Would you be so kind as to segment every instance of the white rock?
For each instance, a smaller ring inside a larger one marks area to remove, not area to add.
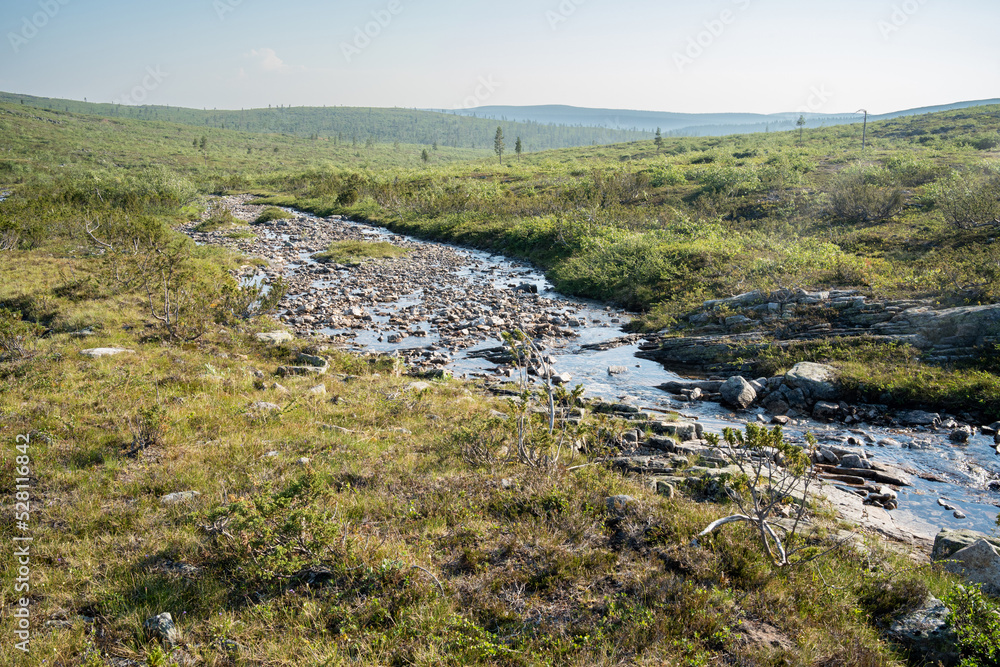
[[[98,358],[108,356],[113,356],[124,353],[132,353],[133,350],[121,348],[91,348],[91,349],[80,350],[80,354],[93,358]]]
[[[406,386],[406,390],[419,392],[420,391],[431,389],[433,387],[430,383],[422,381],[415,381],[407,384]]]
[[[189,491],[176,492],[165,495],[160,498],[160,503],[163,505],[172,505],[190,501],[200,496],[200,492],[191,490]]]
[[[294,337],[289,333],[284,331],[274,331],[272,332],[262,332],[255,334],[256,338],[260,341],[269,343],[276,344],[293,340]]]

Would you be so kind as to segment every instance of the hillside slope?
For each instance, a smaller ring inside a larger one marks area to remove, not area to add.
[[[295,135],[301,137],[319,137],[354,148],[372,143],[404,143],[492,150],[495,132],[498,125],[496,121],[454,114],[396,108],[322,107],[282,107],[240,110],[204,110],[159,106],[135,106],[44,98],[0,92],[0,102],[50,110],[102,116],[110,118],[151,120],[176,123],[208,128],[228,129],[254,133]],[[501,122],[512,153],[516,137],[520,137],[525,151],[539,151],[554,148],[609,143],[652,138],[651,132],[547,124],[535,122]]]

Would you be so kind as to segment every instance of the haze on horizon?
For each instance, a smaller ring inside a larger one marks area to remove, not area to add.
[[[994,36],[1000,8],[987,0],[848,0],[822,3],[785,0],[715,0],[697,3],[639,0],[511,0],[507,3],[389,0],[331,4],[313,0],[177,0],[171,3],[65,0],[8,0],[0,6],[0,91],[107,102],[235,109],[273,105],[456,108],[489,105],[562,104],[589,107],[684,112],[780,112],[804,109],[822,113],[848,113],[863,107],[875,113],[1000,96],[1000,43]]]

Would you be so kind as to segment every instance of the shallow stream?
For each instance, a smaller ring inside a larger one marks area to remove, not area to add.
[[[571,385],[584,384],[588,396],[628,402],[652,411],[675,411],[701,422],[710,431],[717,432],[726,426],[741,428],[749,420],[757,419],[755,411],[736,413],[715,402],[680,403],[656,387],[661,383],[681,377],[658,364],[635,356],[639,344],[626,345],[606,350],[589,350],[583,346],[622,337],[627,316],[594,302],[566,297],[554,291],[542,273],[528,265],[489,253],[418,240],[380,228],[344,220],[309,218],[314,224],[351,226],[368,237],[411,246],[426,244],[447,247],[463,260],[443,269],[462,279],[463,298],[473,297],[487,285],[508,289],[512,284],[533,283],[540,293],[586,324],[574,327],[577,337],[563,340],[544,351],[554,359],[554,371],[572,374]],[[948,430],[896,429],[858,424],[850,426],[820,423],[807,419],[795,419],[784,429],[790,437],[798,439],[809,430],[823,443],[847,446],[848,436],[860,442],[872,460],[893,464],[911,473],[914,486],[899,489],[899,508],[889,514],[932,535],[942,528],[969,528],[986,532],[992,531],[1000,503],[1000,491],[990,491],[989,482],[1000,479],[1000,458],[994,452],[992,438],[976,434],[963,446],[949,441]],[[416,348],[447,348],[453,358],[447,367],[457,376],[494,376],[497,366],[470,353],[502,345],[499,338],[485,340],[466,348],[451,346],[434,333],[428,321],[419,325],[427,331],[426,337],[409,337],[391,344],[378,331],[389,317],[385,314],[373,317],[371,330],[318,329],[318,333],[349,336],[359,348],[388,352]],[[391,303],[381,303],[378,307],[382,313],[399,311],[421,303],[423,296],[419,289]],[[312,290],[339,290],[340,279],[336,273],[311,282]],[[285,243],[289,238],[274,228],[261,228],[261,236]],[[299,266],[306,267],[314,262],[309,256],[320,247],[298,255]],[[940,498],[967,516],[962,520],[940,504]],[[627,372],[614,375],[608,373],[609,366],[627,366]],[[898,442],[898,446],[877,446],[875,442],[888,439]]]

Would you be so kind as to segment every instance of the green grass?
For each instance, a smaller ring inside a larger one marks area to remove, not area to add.
[[[193,344],[146,338],[143,298],[128,294],[76,299],[61,295],[69,269],[78,276],[99,268],[90,260],[65,260],[52,250],[0,256],[4,279],[0,302],[45,301],[56,322],[88,323],[99,333],[82,341],[62,332],[37,340],[32,358],[0,365],[0,439],[12,445],[17,434],[31,433],[35,603],[31,610],[36,624],[65,615],[74,626],[36,633],[31,653],[50,662],[81,663],[88,654],[145,661],[163,650],[141,630],[144,618],[169,610],[181,629],[184,650],[210,663],[231,660],[260,665],[327,664],[559,665],[637,663],[708,664],[737,656],[762,662],[810,663],[818,656],[842,665],[903,665],[901,658],[879,639],[876,621],[949,584],[872,542],[868,557],[846,548],[832,559],[785,572],[771,569],[750,530],[736,528],[701,548],[691,546],[691,537],[728,507],[655,495],[644,484],[599,465],[567,470],[587,459],[573,456],[546,473],[516,464],[492,465],[463,456],[471,437],[500,446],[512,436],[510,425],[489,417],[489,410],[510,408],[470,386],[449,380],[414,394],[389,360],[363,359],[327,349],[333,369],[324,377],[280,379],[288,393],[271,388],[277,366],[293,362],[304,341],[267,348],[247,333],[272,323],[212,332]],[[88,361],[79,348],[117,345],[134,351],[126,356]],[[749,626],[764,627],[784,642],[783,649],[742,639]],[[607,512],[605,497],[625,493],[637,503],[621,517]],[[161,495],[190,489],[201,494],[187,505],[163,506]],[[281,405],[281,413],[264,417],[250,406],[261,399]],[[14,574],[8,568],[0,578],[3,602],[10,605]],[[79,613],[95,618],[101,633],[85,632]],[[0,659],[14,665],[18,656],[6,641]],[[169,569],[177,561],[199,568],[193,575]],[[817,577],[826,581],[827,595],[815,595]],[[9,540],[15,528],[7,522],[0,531]],[[307,393],[321,382],[326,396]],[[29,273],[15,270],[31,258]]]
[[[408,250],[383,241],[371,242],[347,240],[331,243],[325,251],[313,255],[314,259],[322,262],[355,265],[359,264],[366,260],[401,257],[407,254]]]

